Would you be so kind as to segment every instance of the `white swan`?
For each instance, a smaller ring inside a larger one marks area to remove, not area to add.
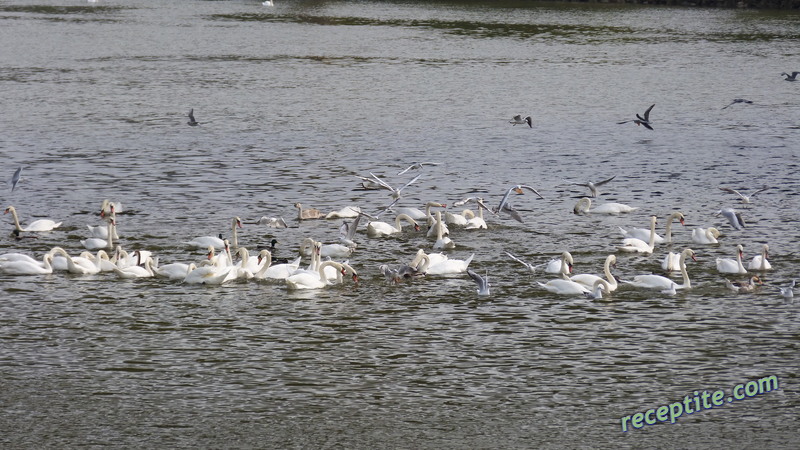
[[[55,256],[57,254],[64,258],[67,265],[67,271],[70,273],[83,275],[100,273],[101,269],[99,263],[99,259],[95,258],[96,260],[94,261],[85,256],[81,256],[74,258],[69,255],[62,247],[55,247],[49,252]],[[89,257],[94,255],[88,254]]]
[[[287,263],[272,265],[272,257],[271,253],[267,251],[267,253],[259,257],[264,259],[261,263],[261,269],[254,274],[256,279],[285,279],[292,275],[298,269],[302,258],[299,257],[291,263]]]
[[[607,293],[611,292],[610,286],[608,282],[602,279],[597,279],[593,285],[591,291],[583,294],[590,299],[603,299],[603,290]]]
[[[156,265],[153,268],[155,276],[172,280],[184,280],[190,272],[196,269],[197,267],[195,263],[172,263],[161,266]]]
[[[469,266],[474,257],[474,254],[470,255],[466,260],[450,259],[449,258],[437,261],[431,256],[436,256],[436,254],[431,255],[425,255],[422,264],[418,268],[419,271],[430,275],[442,275],[466,273]]]
[[[337,282],[342,283],[342,272],[346,272],[352,276],[354,282],[358,282],[358,277],[356,272],[352,267],[345,263],[340,263],[332,261],[325,261],[319,267],[316,276],[309,273],[302,273],[290,276],[286,280],[287,287],[290,289],[319,289],[335,283],[330,283],[324,273],[326,267],[333,267],[337,269]]]
[[[582,284],[566,279],[555,279],[549,281],[546,283],[536,282],[542,287],[550,292],[563,295],[581,295],[592,292]]]
[[[154,277],[154,272],[152,268],[153,260],[152,258],[148,257],[145,261],[143,266],[134,265],[123,268],[115,268],[114,272],[122,279],[145,278]]]
[[[220,285],[226,281],[228,274],[232,269],[232,267],[221,267],[217,265],[209,265],[207,266],[197,267],[186,274],[183,283],[192,284]]]
[[[4,214],[11,213],[15,224],[15,229],[21,232],[39,232],[50,231],[60,226],[63,222],[58,222],[48,219],[40,219],[30,223],[27,227],[23,228],[20,225],[16,210],[13,206],[9,206],[5,209]]]
[[[611,266],[616,264],[616,255],[608,255],[604,264],[604,274],[607,280],[605,288],[608,293],[615,291],[618,287],[618,282],[611,272]],[[597,282],[604,280],[600,276],[589,274],[579,274],[570,277],[570,280],[581,284],[587,287],[596,289]]]
[[[433,246],[433,250],[447,249],[451,249],[456,247],[455,242],[452,241],[451,238],[444,236],[443,232],[444,224],[442,221],[441,211],[437,211],[436,222],[433,227],[436,231],[437,239]]]
[[[720,232],[714,227],[710,227],[706,229],[698,227],[693,230],[691,238],[693,243],[700,244],[717,244],[718,242],[717,238],[720,236]]]
[[[452,213],[448,211],[445,211],[445,223],[463,227],[465,227],[469,221],[471,219],[475,217],[475,213],[469,209],[465,209],[460,213]]]
[[[572,255],[568,252],[564,251],[559,258],[553,259],[546,263],[545,270],[546,273],[557,274],[561,274],[564,279],[568,278],[568,274],[572,273],[572,268],[574,263]]]
[[[115,221],[112,217],[107,220],[107,229],[106,234],[107,238],[103,239],[95,237],[93,237],[80,241],[85,248],[89,250],[96,250],[108,248],[109,249],[113,248],[113,241],[115,233],[114,231],[115,225]]]
[[[323,244],[319,250],[321,257],[342,258],[347,258],[351,256],[355,248],[349,246],[337,243],[333,244]],[[301,244],[300,250],[300,254],[306,256],[311,256],[313,245],[315,241],[310,238],[305,238]]]
[[[8,261],[0,264],[0,272],[11,275],[31,275],[50,274],[54,272],[51,265],[53,254],[48,253],[43,255],[41,264],[38,262],[33,262],[21,260],[15,261]]]
[[[648,242],[645,242],[640,239],[634,238],[627,238],[623,240],[623,246],[618,247],[618,250],[628,252],[635,252],[647,254],[652,254],[655,246],[655,239],[656,235],[655,230],[657,220],[656,216],[651,216],[651,221],[650,234]]]
[[[665,238],[657,234],[655,238],[655,244],[669,243],[671,240],[672,224],[674,220],[678,220],[681,225],[685,225],[685,216],[680,212],[675,211],[667,219]],[[629,230],[619,227],[619,229],[624,238],[635,238],[648,243],[651,232],[649,229],[639,228],[633,228]]]
[[[488,229],[487,225],[484,218],[483,211],[483,205],[482,207],[483,199],[478,197],[478,215],[467,219],[467,223],[464,228],[468,230],[479,229]]]
[[[668,252],[665,256],[664,260],[662,262],[661,266],[663,270],[670,272],[679,270],[680,266],[680,253]]]
[[[410,207],[406,207],[394,208],[394,212],[397,214],[405,214],[413,219],[418,221],[430,218],[432,221],[431,208],[436,207],[446,207],[446,205],[438,202],[430,201],[425,204],[425,209],[424,211],[417,208]]]
[[[772,267],[768,260],[769,245],[765,244],[762,247],[762,251],[760,255],[754,256],[747,268],[752,271],[762,271],[771,270]]]
[[[419,226],[416,221],[406,214],[398,214],[395,221],[395,225],[393,226],[386,222],[374,221],[369,222],[367,226],[367,233],[369,237],[377,237],[386,236],[398,233],[402,231],[402,221],[406,221],[414,227],[415,231],[419,231]]]
[[[672,288],[674,281],[666,277],[652,274],[647,274],[643,275],[638,275],[634,277],[633,281],[622,281],[628,284],[638,287],[644,288],[659,289],[663,290]],[[685,249],[681,254],[679,263],[681,272],[683,279],[683,284],[675,286],[675,289],[690,289],[691,285],[685,263],[686,258],[689,257],[696,261],[695,252],[690,249]]]
[[[206,248],[209,246],[219,249],[224,248],[224,240],[220,233],[219,237],[207,236],[198,237],[183,243],[187,245],[200,248]],[[234,247],[238,249],[238,243],[237,228],[243,228],[241,219],[235,216],[232,220],[232,232]]]
[[[737,259],[719,258],[716,259],[716,264],[717,270],[721,273],[728,273],[743,274],[747,272],[742,262],[743,256],[743,245],[737,245]]]
[[[573,209],[574,214],[584,214],[588,213],[605,214],[616,214],[632,212],[640,208],[618,203],[605,203],[597,206],[593,209],[590,209],[592,204],[591,199],[587,197],[583,197],[578,202]]]
[[[324,216],[325,220],[326,219],[353,218],[358,217],[361,212],[360,206],[348,206],[339,210],[330,212]]]

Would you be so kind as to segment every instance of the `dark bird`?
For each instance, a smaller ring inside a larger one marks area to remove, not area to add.
[[[509,123],[510,123],[515,126],[515,125],[520,124],[525,124],[527,123],[532,129],[532,120],[530,116],[528,116],[523,119],[521,115],[515,115]]]
[[[12,193],[14,191],[17,185],[21,178],[21,174],[22,166],[20,166],[14,173],[10,181]]]
[[[800,72],[795,71],[790,74],[784,72],[780,75],[787,77],[783,80],[788,81],[797,81],[797,77],[800,73]]]
[[[637,113],[636,115],[637,119],[630,120],[619,122],[617,124],[622,124],[630,122],[634,122],[638,125],[641,125],[650,130],[653,130],[649,117],[651,111],[655,105],[654,103],[646,110],[643,117]]]
[[[186,123],[191,126],[195,126],[199,125],[199,122],[196,121],[193,113],[193,109],[192,108],[188,114],[189,121]]]
[[[741,98],[735,98],[737,99],[733,99],[731,103],[726,106],[722,108],[723,110],[735,104],[740,103],[750,104],[754,103],[752,101]]]

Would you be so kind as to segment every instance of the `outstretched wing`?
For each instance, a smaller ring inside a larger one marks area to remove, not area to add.
[[[651,111],[655,105],[656,104],[652,104],[645,112],[644,115],[644,119],[645,121],[649,121],[649,116]]]

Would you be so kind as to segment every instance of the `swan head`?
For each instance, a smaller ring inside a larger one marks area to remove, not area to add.
[[[675,212],[671,215],[676,218],[677,218],[680,224],[684,226],[685,226],[685,217],[683,213],[679,212]]]
[[[13,206],[9,206],[4,210],[4,214],[11,213],[13,213],[12,214],[16,212],[14,207]]]
[[[591,206],[591,200],[587,197],[582,197],[577,203],[573,209],[573,213],[577,215],[588,213]]]
[[[766,259],[768,258],[769,248],[768,244],[764,244],[762,247],[763,258]]]
[[[737,244],[737,252],[740,259],[743,258],[744,258],[743,251],[743,247],[740,243],[738,246]]]
[[[609,266],[616,268],[616,264],[617,260],[616,256],[612,254],[607,257],[607,259]]]
[[[686,249],[682,252],[682,256],[684,256],[684,258],[689,257],[691,257],[692,260],[696,262],[697,261],[696,254],[692,249]]]
[[[242,222],[240,218],[239,217],[235,217],[234,216],[233,221],[236,227],[241,228],[243,228]]]
[[[706,230],[716,239],[719,238],[720,234],[719,230],[713,227],[711,227]]]

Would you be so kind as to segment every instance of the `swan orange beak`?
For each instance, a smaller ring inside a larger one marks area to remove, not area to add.
[[[680,219],[679,217],[679,221],[681,225],[685,226],[685,220],[682,216]]]
[[[358,275],[354,273],[352,276],[352,278],[353,282],[357,284],[359,281]]]
[[[420,230],[420,228],[418,224],[415,224],[414,227],[415,231],[419,232]]]
[[[696,255],[693,253],[691,256],[692,260],[696,262],[697,260]]]

